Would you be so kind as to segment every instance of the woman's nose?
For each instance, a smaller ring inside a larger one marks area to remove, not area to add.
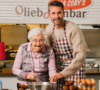
[[[37,41],[37,45],[40,45],[40,43],[41,42]]]

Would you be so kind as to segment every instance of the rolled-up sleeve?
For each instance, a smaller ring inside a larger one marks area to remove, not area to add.
[[[73,34],[72,32],[71,40],[73,51],[73,59],[71,64],[62,71],[60,72],[65,76],[63,77],[67,78],[75,74],[81,67],[85,61],[86,60],[87,46],[85,41],[81,30],[79,29],[81,28],[76,28],[76,30],[74,30]]]
[[[22,47],[20,46],[16,55],[16,56],[12,70],[13,74],[17,75],[19,77],[24,79],[25,77],[26,71],[25,73],[22,69],[21,71],[22,61],[22,52],[21,54],[22,50]]]

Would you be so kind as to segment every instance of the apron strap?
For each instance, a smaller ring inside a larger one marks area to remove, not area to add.
[[[68,40],[65,44],[67,44],[69,52],[70,52],[71,58],[73,58],[72,52],[69,46]],[[67,38],[66,34],[66,30],[65,25],[66,21],[64,21],[64,28],[63,26],[64,30],[64,34],[65,38]],[[53,25],[52,35],[54,38],[54,33],[55,25]],[[54,43],[57,43],[57,39],[56,42]]]
[[[55,25],[53,25],[52,35],[54,35],[54,33]]]
[[[64,23],[64,35],[66,38],[66,31],[65,24],[66,20]]]

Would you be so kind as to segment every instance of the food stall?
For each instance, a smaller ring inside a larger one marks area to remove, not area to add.
[[[39,27],[46,28],[46,27],[51,21],[48,16],[48,3],[54,0],[0,0],[0,42],[4,42],[5,43],[6,59],[7,57],[6,63],[6,67],[4,67],[2,68],[2,72],[0,72],[0,79],[3,83],[3,88],[7,88],[12,90],[16,90],[16,76],[12,74],[12,68],[15,56],[18,49],[19,45],[28,41],[27,38],[27,34],[29,30],[35,27]],[[90,59],[99,59],[100,57],[100,0],[61,0],[57,0],[60,1],[64,4],[65,14],[64,19],[72,21],[79,25],[82,30],[84,36],[87,44],[91,52],[87,56],[87,60],[86,64],[89,65],[93,65],[91,64],[95,61],[91,61]],[[94,78],[96,81],[96,86],[97,90],[100,90],[99,86],[100,78],[100,71],[98,65],[97,68],[94,64],[95,67],[94,68],[90,68],[90,66],[87,67],[86,70],[86,78]],[[22,35],[23,36],[19,36],[18,32],[22,33]],[[14,83],[9,83],[9,81],[12,82]],[[16,39],[16,42],[13,41]],[[19,38],[21,37],[21,39]]]

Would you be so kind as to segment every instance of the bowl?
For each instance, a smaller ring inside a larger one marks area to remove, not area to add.
[[[52,90],[52,83],[48,82],[42,82],[41,84],[37,84],[37,82],[32,82],[30,83],[29,84],[29,89],[32,90]]]

